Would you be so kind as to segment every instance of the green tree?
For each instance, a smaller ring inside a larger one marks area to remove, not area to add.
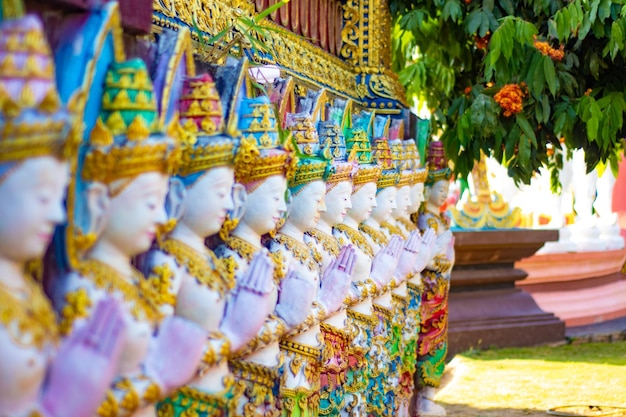
[[[462,177],[466,176],[480,156],[480,150],[502,162],[516,181],[527,183],[542,165],[551,169],[553,189],[558,187],[558,173],[566,153],[574,149],[585,149],[588,171],[609,165],[616,171],[619,157],[624,150],[626,99],[626,0],[391,0],[390,5],[394,19],[393,46],[394,66],[410,97],[425,101],[432,112],[432,125],[441,131],[447,155],[454,163],[455,172]]]

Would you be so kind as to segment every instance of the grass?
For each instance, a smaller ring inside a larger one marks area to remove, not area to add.
[[[581,405],[626,406],[626,342],[596,343],[548,347],[502,349],[482,351],[469,351],[454,358],[449,367],[448,375],[444,376],[444,385],[435,398],[446,408],[449,416],[464,417],[488,417],[547,416],[546,410],[565,405]],[[600,415],[591,413],[575,415]]]

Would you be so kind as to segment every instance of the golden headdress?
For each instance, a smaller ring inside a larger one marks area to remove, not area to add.
[[[83,180],[101,182],[108,184],[116,180],[133,177],[143,173],[155,171],[170,174],[175,172],[180,161],[180,148],[174,140],[165,135],[159,122],[152,84],[143,60],[136,59],[125,62],[112,64],[106,76],[105,89],[102,100],[102,110],[99,118],[90,135],[90,145],[82,169]]]
[[[363,110],[361,113],[354,116],[351,128],[347,130],[346,141],[346,148],[348,152],[355,152],[359,167],[357,172],[353,178],[353,184],[356,189],[365,184],[371,182],[376,182],[381,175],[382,169],[378,164],[373,163],[372,156],[372,150],[370,140],[372,133],[374,114]]]
[[[315,127],[315,123],[310,115],[302,114],[287,114],[287,128],[292,132],[292,141],[301,154],[294,171],[288,178],[288,186],[293,193],[297,193],[304,186],[311,182],[323,180],[326,176],[328,164],[331,158],[329,148],[321,149],[318,134]]]
[[[425,185],[430,186],[441,180],[449,181],[452,176],[452,172],[448,166],[448,162],[445,156],[443,145],[440,141],[434,141],[429,144],[427,161],[428,159],[428,173]]]
[[[328,147],[333,160],[328,166],[328,169],[326,174],[327,190],[329,190],[338,183],[352,180],[358,169],[357,155],[357,151],[354,146],[349,156],[346,151],[346,143],[344,132],[347,128],[350,122],[351,110],[351,102],[343,99],[335,99],[334,104],[329,106],[327,113],[327,120],[319,122],[318,127],[320,142],[324,147]]]
[[[0,162],[18,161],[27,158],[48,155],[62,156],[63,147],[69,132],[71,119],[66,109],[62,106],[56,87],[54,64],[48,44],[41,23],[37,17],[31,15],[19,19],[3,21],[0,25]]]
[[[414,139],[408,139],[402,142],[404,153],[404,159],[403,170],[408,170],[412,172],[411,184],[424,183],[426,180],[428,173],[428,169],[421,167],[421,163],[418,149]]]
[[[375,120],[375,138],[372,144],[373,159],[378,163],[382,170],[381,174],[377,181],[377,187],[379,191],[387,187],[396,186],[399,180],[400,176],[396,166],[396,160],[394,158],[389,142],[389,131],[390,121],[389,117],[377,116]]]
[[[234,157],[234,142],[231,136],[224,135],[225,124],[221,102],[218,92],[211,76],[206,73],[196,77],[189,78],[184,81],[182,95],[179,102],[180,114],[180,122],[183,130],[180,134],[182,149],[181,163],[177,174],[184,177],[220,166],[232,165]]]
[[[291,176],[297,162],[288,140],[283,147],[280,141],[274,107],[266,96],[261,96],[254,98],[243,98],[240,108],[240,115],[238,126],[242,136],[235,158],[235,175],[236,181],[244,185],[256,182],[275,175],[282,175]]]

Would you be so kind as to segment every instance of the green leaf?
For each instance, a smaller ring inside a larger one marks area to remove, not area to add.
[[[519,166],[523,167],[528,165],[530,161],[531,147],[531,140],[526,137],[523,134],[520,138],[518,146],[518,156]]]
[[[466,32],[471,35],[476,34],[482,22],[483,13],[481,9],[476,9],[469,14],[465,20]]]
[[[500,56],[501,52],[501,43],[502,41],[500,36],[492,36],[489,43],[489,51],[487,56],[485,60],[485,78],[491,81],[496,64]]]
[[[593,0],[591,3],[591,9],[588,14],[590,22],[592,23],[596,21],[598,9],[601,0]]]
[[[462,10],[460,2],[457,0],[447,0],[444,5],[442,12],[442,18],[445,19],[451,18],[450,19],[455,22],[459,22],[462,15]]]
[[[543,120],[547,122],[550,118],[551,107],[547,96],[545,94],[542,98],[541,102],[543,113]]]
[[[518,142],[519,142],[520,134],[521,133],[518,125],[516,123],[510,131],[508,136],[506,140],[505,151],[505,161],[508,162],[514,157],[515,153],[515,148]]]
[[[596,117],[592,117],[588,120],[587,125],[587,135],[590,141],[595,141],[597,138],[598,129],[600,120],[600,118]]]
[[[611,59],[614,60],[618,52],[624,50],[624,35],[619,21],[614,21],[611,26],[611,32],[610,36],[609,41],[603,50],[603,57],[610,53]]]
[[[505,12],[506,14],[510,15],[514,15],[515,13],[513,2],[510,0],[500,0],[499,2],[500,6]]]
[[[533,95],[537,98],[541,97],[543,90],[545,86],[545,67],[543,71],[542,71],[540,66],[541,60],[544,57],[538,52],[535,54],[539,55],[539,60],[536,71],[534,72],[534,76],[532,82],[530,86]]]
[[[207,40],[203,42],[209,45],[213,45],[219,41],[225,34],[231,30],[231,27],[227,27],[221,31]],[[195,20],[194,22],[194,28],[198,30],[198,33],[201,33],[199,27],[195,25]]]
[[[414,31],[418,29],[427,18],[427,15],[425,11],[421,9],[414,9],[410,11],[400,19],[400,27],[408,31]]]
[[[506,17],[500,26],[492,35],[492,39],[495,37],[499,38],[499,42],[502,54],[508,62],[513,54],[513,49],[515,33],[515,28],[513,20]]]
[[[556,76],[554,64],[552,60],[549,56],[544,56],[543,61],[545,80],[549,87],[551,93],[554,97],[557,91],[558,81]]]
[[[490,28],[490,18],[489,13],[492,17],[493,15],[489,12],[483,12],[481,18],[481,22],[478,34],[479,36],[483,37],[486,35]]]
[[[599,78],[599,70],[601,62],[600,63],[601,60],[599,56],[594,52],[595,53],[592,53],[589,59],[589,69],[591,73],[591,74],[597,81]]]
[[[611,10],[611,0],[601,0],[598,9],[598,17],[599,15],[601,21],[603,21],[610,16]]]
[[[291,0],[280,0],[280,1],[270,6],[254,17],[254,21],[257,22],[261,21],[264,18],[272,13],[277,10],[284,5],[285,5]]]
[[[534,130],[527,119],[523,112],[516,114],[516,121],[525,135],[526,135],[527,139],[531,141],[536,145],[537,141],[536,136]]]
[[[534,37],[538,32],[536,27],[532,23],[519,19],[515,19],[515,37],[517,42],[531,46],[533,45]]]

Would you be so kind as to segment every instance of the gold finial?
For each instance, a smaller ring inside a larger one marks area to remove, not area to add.
[[[35,105],[36,99],[35,101],[35,96],[30,86],[30,85],[27,84],[22,90],[19,99],[19,105],[23,108],[31,108]]]
[[[111,114],[106,121],[106,125],[113,135],[117,135],[125,133],[126,129],[126,124],[120,112],[116,111]]]
[[[150,136],[150,131],[147,126],[144,118],[138,115],[134,119],[129,126],[126,135],[130,141],[142,141],[146,139]]]
[[[191,146],[196,143],[197,139],[194,133],[187,130],[180,125],[179,114],[177,111],[169,124],[168,125],[166,135],[180,142],[184,146]]]
[[[44,98],[39,105],[39,110],[40,110],[46,113],[50,113],[57,112],[61,105],[59,97],[57,93],[54,88],[50,88],[50,89]]]
[[[91,144],[99,146],[108,146],[113,144],[114,140],[113,135],[106,125],[102,122],[101,118],[98,118],[96,124],[92,130],[90,136],[90,140]]]

